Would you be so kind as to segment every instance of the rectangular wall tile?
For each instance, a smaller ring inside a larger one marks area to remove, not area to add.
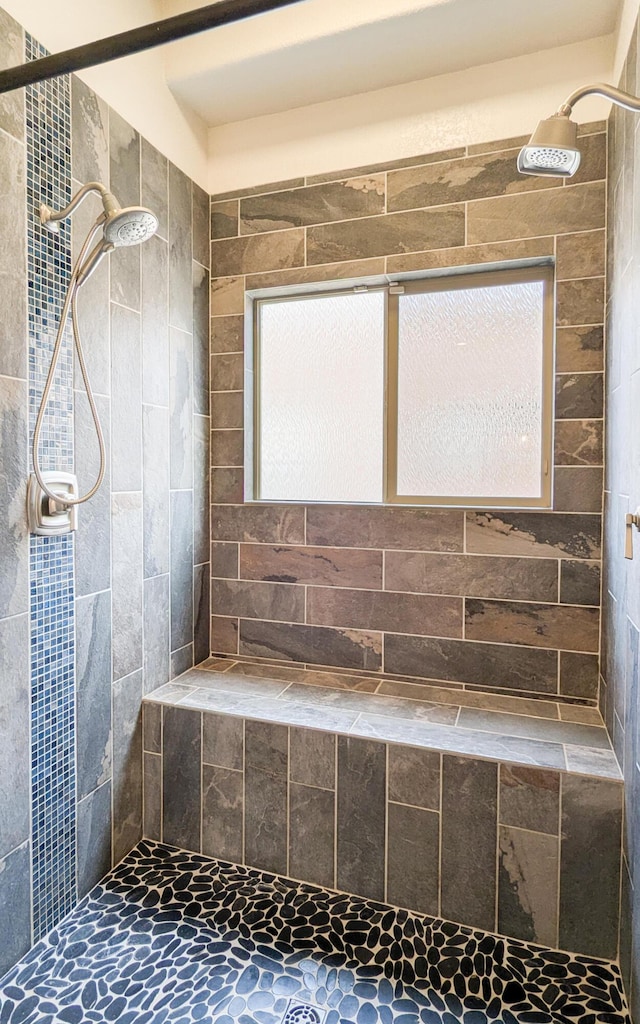
[[[245,234],[282,229],[376,215],[384,212],[385,202],[385,182],[384,175],[379,174],[339,181],[304,188],[248,197],[240,201],[240,233]]]
[[[477,761],[445,755],[443,761],[441,915],[450,920],[459,920],[463,917],[468,924],[491,931],[495,930],[496,873],[495,860],[497,824],[497,765],[489,762]]]
[[[250,865],[259,865],[269,870],[286,873],[288,840],[287,832],[288,731],[285,726],[247,721],[245,725],[245,862]]]
[[[468,639],[551,648],[562,648],[587,652],[599,650],[599,609],[572,607],[561,605],[545,605],[526,602],[499,602],[470,599],[465,602],[465,635]]]
[[[348,548],[267,546],[263,544],[243,544],[240,549],[240,574],[243,579],[266,580],[304,584],[327,584],[333,587],[355,587],[367,589],[379,589],[382,584],[382,552]]]
[[[171,496],[171,650],[174,651],[191,642],[193,635],[193,608],[192,599],[193,577],[193,496],[191,491],[172,491]]]
[[[142,698],[142,671],[140,670],[114,682],[113,687],[113,828],[112,853],[114,864],[123,858],[140,839],[142,834],[142,780],[141,776],[142,744],[141,702]]]
[[[307,228],[307,264],[329,263],[343,260],[352,260],[404,252],[464,245],[465,222],[464,205],[453,205],[433,209],[399,213]]]
[[[228,508],[213,505],[212,510],[212,539],[222,541],[241,541],[267,543],[302,544],[304,540],[304,508],[297,506],[269,506],[247,505],[237,508]]]
[[[238,226],[239,208],[239,204],[238,200],[229,200],[225,201],[211,203],[210,210],[210,236],[212,240],[217,239],[233,237],[237,237],[239,233]]]
[[[559,328],[556,333],[556,370],[561,373],[570,372],[576,373],[603,370],[604,327],[590,325],[564,328]]]
[[[193,319],[192,255],[191,220],[191,181],[174,165],[170,163],[168,172],[169,202],[169,320],[171,326],[191,332]]]
[[[143,759],[143,837],[157,841],[162,841],[162,756],[144,751]]]
[[[202,817],[202,852],[206,855],[237,863],[243,863],[243,788],[244,778],[242,772],[222,767],[215,767],[205,764],[203,768]]]
[[[381,900],[384,896],[384,856],[386,769],[386,753],[384,744],[352,737],[339,736],[338,740],[337,839],[337,888],[343,891],[357,893],[369,898]]]
[[[559,843],[557,837],[500,825],[499,834],[499,881],[498,904],[498,931],[502,934],[556,948],[558,940],[558,867]]]
[[[30,882],[30,843],[26,842],[0,858],[0,902],[7,919],[11,921],[11,928],[3,929],[0,945],[0,976],[4,975],[31,947],[31,918],[30,907],[31,903]]]
[[[144,653],[143,657],[144,673],[144,689],[145,695],[170,680],[170,576],[166,574],[145,580],[143,586]]]
[[[585,654],[560,651],[560,693],[565,696],[580,697],[592,700],[597,699],[598,693],[598,657],[594,654]]]
[[[592,277],[581,280],[558,281],[556,288],[557,322],[559,327],[572,326],[586,324],[601,324],[604,318],[604,277]]]
[[[144,205],[153,210],[159,220],[158,235],[165,241],[168,237],[168,162],[165,156],[143,138],[141,146],[141,198]]]
[[[3,197],[2,209],[0,213],[0,229],[5,242],[0,263],[3,285],[3,314],[0,326],[0,373],[15,378],[25,378],[27,374],[27,312],[26,291],[24,284],[27,238],[26,217],[16,215],[16,210],[22,210],[24,205],[25,175],[24,147],[21,143],[4,134],[0,143],[0,187]],[[24,59],[21,54],[18,64]]]
[[[142,637],[143,601],[142,586],[142,495],[137,492],[112,495],[112,554],[113,678],[117,679],[130,673],[142,666],[143,660]]]
[[[5,511],[5,527],[0,534],[0,563],[3,568],[0,578],[0,615],[5,616],[20,614],[28,609],[28,578],[29,554],[24,495],[24,482],[27,477],[27,387],[25,382],[0,377],[0,505]]]
[[[0,620],[0,676],[3,688],[2,707],[2,732],[3,740],[0,746],[0,776],[3,781],[0,791],[0,857],[5,857],[22,844],[29,838],[31,826],[31,785],[29,763],[26,755],[29,750],[31,729],[29,700],[30,674],[29,653],[29,617],[25,614],[18,617]],[[0,960],[2,956],[2,941],[0,941]],[[0,875],[0,888],[3,881]]]
[[[218,580],[213,591],[212,609],[214,613],[222,613],[243,618],[250,618],[280,620],[286,622],[303,622],[305,615],[305,593],[304,588],[287,584],[237,581],[233,580]]]
[[[472,244],[509,238],[521,238],[602,228],[604,224],[604,186],[601,182],[509,196],[471,202],[468,207],[467,241]]]
[[[601,418],[603,414],[603,382],[602,373],[559,374],[556,378],[555,417],[561,419]]]
[[[210,639],[211,627],[211,585],[210,564],[194,565],[193,576],[193,613],[194,617],[193,650],[194,665],[202,662],[209,656],[211,649]]]
[[[112,465],[112,486],[115,491],[136,491],[142,489],[142,431],[140,315],[130,310],[112,303],[111,312],[111,349],[112,353],[111,372],[112,418],[111,457]]]
[[[434,810],[440,810],[441,757],[439,753],[433,751],[397,745],[388,745],[388,792],[389,800],[399,803]]]
[[[169,431],[169,413],[167,409],[145,404],[142,408],[143,414],[143,501],[144,537],[144,578],[160,575],[169,571],[170,544],[169,483],[169,462],[168,453]]]
[[[292,877],[331,888],[335,885],[334,850],[335,828],[335,792],[292,783],[289,788],[289,873]]]
[[[466,512],[466,539],[467,551],[482,554],[520,555],[598,559],[600,555],[601,522],[599,516],[587,515],[579,517],[554,513],[500,512]]]
[[[210,407],[210,382],[209,378],[210,362],[209,333],[209,301],[210,289],[209,272],[198,263],[193,262],[193,317],[192,322],[193,342],[194,408],[196,412],[202,415],[208,415]]]
[[[307,622],[321,625],[351,627],[392,632],[421,633],[427,632],[432,635],[446,637],[462,637],[462,600],[457,598],[360,590],[339,589],[328,587],[309,587],[307,591]]]
[[[570,604],[589,605],[598,606],[600,602],[600,563],[564,560],[561,564],[561,576],[560,601]]]
[[[108,589],[111,585],[111,468],[108,453],[103,485],[92,499],[82,506],[82,515],[78,517],[78,528],[75,534],[75,571],[76,595],[81,596]],[[99,455],[96,443],[94,423],[84,395],[75,391],[74,421],[75,467],[79,488],[84,494],[95,484],[99,470]],[[110,443],[110,399],[96,395],[96,405],[100,419],[107,453],[111,450]]]
[[[500,769],[500,823],[522,829],[553,835],[559,835],[560,773],[534,767],[501,764]]]
[[[304,229],[271,232],[267,235],[256,235],[212,241],[212,269],[215,274],[230,277],[240,274],[249,274],[264,270],[271,270],[304,265]],[[234,309],[225,309],[225,312],[242,311]]]
[[[558,420],[556,424],[554,446],[554,457],[556,465],[575,466],[603,465],[603,421],[598,419],[580,420]]]
[[[172,327],[170,331],[170,485],[172,489],[185,489],[193,486],[193,340],[192,334]]]
[[[439,903],[440,815],[433,811],[389,803],[388,808],[388,854],[386,900],[393,905],[417,910],[422,913],[437,916]]]
[[[336,507],[319,505],[309,507],[307,511],[307,544],[340,547],[382,548],[427,551],[461,551],[463,543],[463,513],[457,510],[428,510],[405,508],[373,507]]]
[[[203,745],[202,756],[204,764],[238,770],[242,770],[244,757],[244,728],[243,719],[208,713],[204,713],[203,718]]]
[[[167,408],[169,404],[169,331],[168,312],[169,256],[168,242],[156,234],[144,244],[141,251],[142,269],[142,381],[143,402]]]
[[[139,204],[141,191],[140,168],[140,137],[137,131],[112,109],[109,109],[109,120],[110,188],[123,207]],[[131,309],[140,310],[140,246],[131,247],[121,247],[111,262],[111,293],[114,300]]]
[[[109,871],[111,867],[112,801],[112,782],[108,781],[78,802],[77,823],[77,885],[79,898],[83,898]]]
[[[274,658],[278,660],[295,661],[377,671],[381,668],[381,639],[378,633],[362,630],[343,630],[295,624],[242,620],[240,626],[240,654]]]
[[[330,733],[313,730],[290,727],[290,777],[292,782],[329,789],[335,789],[336,753],[336,736]]]
[[[200,848],[201,767],[201,712],[175,707],[164,707],[163,715],[163,841],[171,845],[198,852]]]
[[[162,754],[162,705],[150,702],[145,702],[143,706],[143,750],[150,753],[158,754]]]
[[[78,799],[84,798],[111,778],[111,748],[112,732],[111,709],[111,592],[105,591],[98,594],[77,599],[75,612],[76,634],[76,750]]]

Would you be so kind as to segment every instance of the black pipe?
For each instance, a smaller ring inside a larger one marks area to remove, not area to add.
[[[226,24],[297,3],[302,0],[222,0],[213,4],[83,45],[15,67],[0,71],[0,94],[65,74],[74,72],[137,53]]]

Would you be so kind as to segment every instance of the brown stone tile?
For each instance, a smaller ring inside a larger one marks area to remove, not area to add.
[[[569,186],[518,195],[473,201],[468,205],[467,239],[470,244],[475,244],[516,237],[521,238],[594,229],[604,227],[605,195],[603,182]]]
[[[243,620],[240,624],[240,653],[244,654],[271,657],[297,662],[379,671],[382,663],[382,639],[379,633],[361,630],[336,629],[306,625],[265,622],[257,620]]]
[[[214,614],[245,618],[267,619],[288,622],[303,622],[305,617],[305,597],[304,588],[285,584],[240,581],[218,579],[212,588],[211,599],[212,610]]]
[[[211,471],[211,501],[215,503],[239,505],[244,501],[244,472],[242,468],[218,468],[214,467]]]
[[[242,352],[244,348],[244,317],[240,315],[211,317],[210,340],[210,353],[219,353]]]
[[[212,651],[216,653],[235,654],[238,652],[238,620],[235,618],[228,618],[215,615],[211,617],[211,643]]]
[[[517,149],[493,152],[388,173],[388,212],[457,203],[520,192],[529,192],[535,189],[557,187],[557,182],[551,178],[524,176],[517,169]]]
[[[327,584],[334,587],[357,587],[367,589],[380,589],[382,585],[382,551],[344,548],[312,547],[277,547],[243,544],[240,553],[240,570],[242,579],[267,580],[304,584]]]
[[[603,422],[600,418],[589,420],[560,420],[556,422],[554,450],[555,465],[563,466],[579,466],[592,465],[601,466],[603,462]]]
[[[464,205],[394,214],[309,228],[307,232],[307,264],[319,264],[434,248],[450,247],[464,244],[465,222]]]
[[[351,261],[279,271],[249,275],[247,279],[247,289],[257,289],[295,285],[313,284],[318,282],[349,279],[366,280],[371,279],[371,283],[377,283],[376,279],[382,277],[385,273],[385,262],[384,257],[372,259]]]
[[[211,197],[214,202],[239,198],[247,196],[264,194],[264,193],[296,188],[303,186],[305,182],[304,178],[299,177],[291,179],[268,183],[257,186],[248,187],[217,194]]]
[[[304,544],[304,508],[300,506],[281,506],[275,505],[263,506],[247,504],[235,508],[220,506],[212,508],[212,539],[222,541],[239,541],[278,544]]]
[[[304,261],[304,229],[295,229],[288,231],[271,232],[267,235],[246,236],[238,238],[217,240],[212,243],[212,273],[219,275],[251,274],[259,271],[272,270],[302,265]]]
[[[589,652],[597,651],[599,640],[599,613],[597,609],[558,605],[491,601],[468,599],[465,603],[465,638],[472,640],[482,640],[501,643]]]
[[[387,806],[388,826],[387,875],[386,899],[394,906],[410,907],[421,913],[436,915],[438,911],[440,840],[440,815],[433,811],[389,802]]]
[[[334,546],[361,547],[437,551],[462,551],[463,514],[457,510],[426,510],[411,508],[320,506],[310,506],[307,510],[307,540],[310,544]]]
[[[223,429],[242,428],[244,416],[244,394],[241,390],[233,392],[220,392],[212,395],[211,406],[211,425],[213,429]]]
[[[578,280],[564,281],[558,281],[556,295],[557,325],[561,327],[588,324],[601,324],[604,319],[604,277],[597,277]]]
[[[553,256],[554,248],[554,237],[539,238],[512,240],[476,245],[471,245],[391,256],[387,260],[387,274],[392,275],[397,273],[462,266],[469,266],[503,262],[508,260],[533,258],[541,256]]]
[[[211,204],[211,239],[222,239],[237,236],[239,223],[239,202],[231,200]]]
[[[602,418],[603,414],[603,376],[599,373],[582,373],[578,374],[565,374],[556,376],[555,415],[557,419]]]
[[[387,677],[382,679],[376,691],[378,695],[401,696],[409,699],[457,705],[466,708],[500,711],[506,713],[555,720],[559,720],[558,705],[554,699],[540,699],[542,695],[531,697],[515,696],[499,693],[462,688],[463,684],[455,684],[432,681],[427,682],[407,681]]]
[[[602,509],[603,477],[603,471],[601,467],[556,467],[554,475],[554,509],[558,511],[600,513]]]
[[[467,512],[466,541],[468,551],[483,554],[526,555],[538,557],[570,557],[597,559],[600,555],[601,520],[599,515],[587,515],[579,516],[545,512],[539,513],[517,512]]]
[[[607,174],[607,137],[605,132],[598,132],[597,134],[581,135],[581,140],[579,146],[581,154],[580,167],[571,180],[572,184],[577,184],[581,182],[601,180],[605,179]]]
[[[569,604],[600,606],[600,563],[581,561],[566,560],[561,561],[561,575],[560,598],[561,602]]]
[[[391,801],[434,810],[440,810],[441,755],[435,751],[390,744],[388,750],[388,797]]]
[[[559,832],[560,778],[559,772],[527,766],[501,764],[500,769],[500,823],[557,836]]]
[[[246,198],[240,202],[240,234],[249,234],[377,215],[385,212],[385,178],[383,174],[378,174],[339,181],[287,191]]]
[[[238,578],[238,543],[211,543],[211,574],[213,578],[234,579]]]
[[[240,276],[228,277],[216,277],[217,269],[214,265],[212,269],[210,304],[210,313],[211,317],[235,314],[244,314],[244,278]]]
[[[241,353],[223,353],[211,355],[211,385],[212,391],[242,391],[244,379],[244,357]]]
[[[598,698],[599,667],[597,655],[561,651],[560,656],[560,693],[564,696],[594,700]]]
[[[520,136],[471,145],[467,146],[467,152],[469,156],[480,154],[498,152],[503,150],[512,149],[520,150],[530,139],[530,135],[522,135]]]
[[[555,948],[558,944],[558,881],[559,841],[557,837],[500,825],[499,833],[498,916],[498,932],[526,941],[540,943]]]
[[[244,432],[240,430],[212,430],[211,435],[211,461],[213,466],[234,467],[242,467],[244,460]]]
[[[465,147],[458,148],[431,153],[402,158],[393,161],[383,162],[372,165],[366,165],[348,169],[307,176],[305,184],[310,185],[362,175],[369,174],[427,163],[437,162],[441,160],[448,160],[465,155]]]
[[[580,372],[597,371],[603,369],[603,327],[597,326],[581,326],[568,328],[558,328],[556,335],[556,369],[560,372]]]
[[[558,236],[556,243],[556,276],[558,281],[573,279],[598,277],[604,275],[606,270],[606,239],[604,230],[598,230]]]
[[[336,735],[322,731],[290,727],[290,781],[331,790],[335,789]]]
[[[314,624],[379,630],[383,632],[398,632],[449,637],[462,637],[462,601],[458,598],[345,589],[309,587],[307,593],[307,621]]]
[[[558,562],[554,559],[506,558],[470,555],[446,555],[399,551],[388,551],[385,555],[385,589],[392,591],[545,601],[556,600],[558,587]]]
[[[421,678],[457,682],[488,688],[555,694],[557,690],[557,652],[545,649],[504,644],[476,643],[465,640],[443,639],[386,634],[384,645],[384,672]]]

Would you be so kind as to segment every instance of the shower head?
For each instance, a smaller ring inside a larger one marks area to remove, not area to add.
[[[158,230],[158,219],[149,209],[142,207],[117,208],[107,213],[107,217],[103,229],[103,238],[105,243],[114,248],[136,245],[145,242]]]
[[[517,163],[518,169],[522,174],[561,177],[572,177],[579,168],[581,156],[577,144],[577,124],[569,119],[568,114],[558,113],[550,118],[540,121],[528,144],[520,152]]]

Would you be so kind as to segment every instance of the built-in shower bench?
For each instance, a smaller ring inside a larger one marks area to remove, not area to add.
[[[595,707],[428,685],[410,687],[420,700],[395,694],[393,681],[334,672],[213,658],[147,695],[143,711],[144,781],[144,832],[148,838],[401,906],[514,937],[610,959],[617,956],[623,788],[620,771],[599,712]]]

